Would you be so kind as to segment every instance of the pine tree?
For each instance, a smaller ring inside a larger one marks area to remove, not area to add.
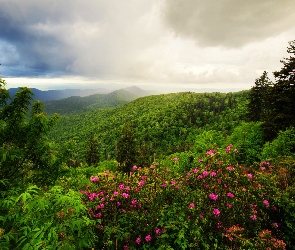
[[[88,146],[88,147],[85,158],[86,158],[86,162],[89,166],[92,165],[96,165],[100,160],[99,149],[99,145],[98,138],[96,136],[92,136],[89,141]]]
[[[247,117],[249,121],[264,121],[268,114],[270,106],[270,104],[268,101],[268,96],[270,91],[273,84],[268,77],[268,72],[264,71],[261,77],[257,78],[255,81],[255,86],[253,86],[250,90],[249,96],[248,111]]]
[[[137,156],[137,150],[134,132],[132,126],[130,122],[126,122],[123,126],[121,133],[121,135],[117,142],[116,149],[116,159],[119,164],[119,169],[123,172],[128,173],[130,172],[133,165],[135,165]]]

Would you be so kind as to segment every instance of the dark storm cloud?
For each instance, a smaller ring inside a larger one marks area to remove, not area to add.
[[[48,17],[44,11],[46,9],[34,9],[34,8],[27,10],[25,4],[15,4],[12,0],[10,5],[8,2],[2,4],[0,10],[0,43],[1,53],[6,55],[1,56],[3,68],[7,67],[6,75],[10,75],[12,73],[17,76],[38,75],[44,75],[61,69],[65,70],[67,66],[72,60],[71,55],[67,54],[67,50],[64,45],[59,39],[59,37],[43,31],[37,28],[43,23],[47,23]],[[17,63],[17,66],[13,69],[9,69],[9,67]]]
[[[206,0],[185,0],[187,1],[178,0],[168,1],[165,2],[164,14],[166,23],[174,30],[176,34],[194,39],[198,45],[207,46],[239,47],[247,44],[253,42],[261,41],[265,39],[279,34],[293,27],[295,22],[295,0],[285,0],[281,1],[273,0]]]

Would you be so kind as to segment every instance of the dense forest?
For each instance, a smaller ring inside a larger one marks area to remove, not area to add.
[[[274,73],[274,83],[270,80],[266,71],[255,80],[252,89],[231,93],[202,93],[186,92],[146,96],[142,91],[139,95],[123,90],[84,97],[73,97],[45,103],[33,100],[33,92],[28,88],[23,87],[11,98],[4,79],[0,83],[0,249],[247,249],[295,249],[295,184],[295,41],[291,41],[287,49],[291,57],[282,59],[282,68]]]

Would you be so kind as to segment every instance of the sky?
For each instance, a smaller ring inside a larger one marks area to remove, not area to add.
[[[19,0],[0,0],[0,77],[6,80],[8,88],[21,86],[34,87],[44,90],[52,89],[109,87],[116,88],[135,85],[144,89],[156,89],[168,92],[181,90],[196,91],[204,89],[221,90],[235,90],[250,89],[256,79],[266,70],[272,78],[272,72],[281,69],[280,60],[288,56],[287,52],[288,42],[295,39],[295,0],[289,0],[170,0]]]

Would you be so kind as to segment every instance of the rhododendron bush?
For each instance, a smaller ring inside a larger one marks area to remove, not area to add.
[[[236,151],[230,144],[222,153],[213,149],[208,151],[202,159],[195,159],[189,171],[183,174],[177,170],[179,158],[171,158],[170,165],[163,165],[159,163],[143,168],[134,165],[129,175],[107,171],[91,177],[88,186],[81,190],[91,219],[96,221],[95,232],[99,239],[98,248],[123,249],[184,249],[188,248],[199,249],[240,249],[285,249],[286,245],[282,238],[282,221],[280,217],[281,210],[280,203],[282,190],[286,188],[286,184],[279,176],[281,171],[267,162],[263,162],[256,166],[246,168],[236,163],[235,158]]]

